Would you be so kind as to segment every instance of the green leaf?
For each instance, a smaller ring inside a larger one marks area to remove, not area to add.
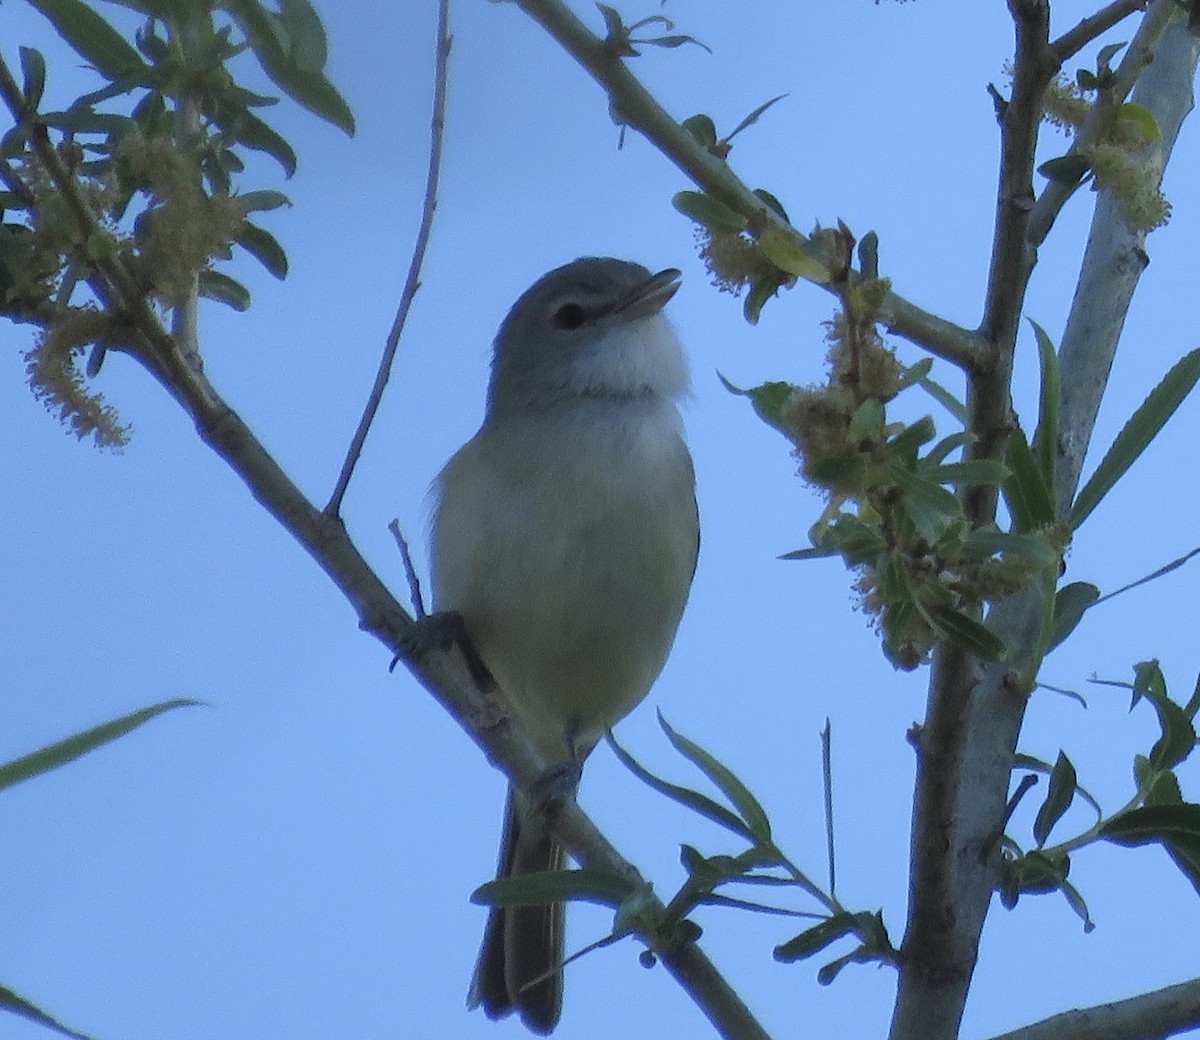
[[[950,412],[959,422],[965,425],[969,419],[965,404],[939,383],[926,377],[922,377],[916,381],[918,385]]]
[[[1072,527],[1077,529],[1151,442],[1192,390],[1200,376],[1200,347],[1181,358],[1150,393],[1121,430],[1094,473],[1079,493],[1071,510],[1070,520]]]
[[[889,461],[887,468],[888,477],[904,492],[900,504],[920,534],[930,542],[936,542],[949,523],[962,516],[962,505],[955,495],[943,486],[910,471],[902,464],[896,461]]]
[[[748,292],[743,304],[743,316],[749,325],[757,325],[763,307],[767,301],[774,297],[785,281],[780,277],[766,276],[756,281]]]
[[[763,188],[755,188],[752,193],[761,200],[783,220],[790,222],[789,218],[785,209],[780,201],[774,194]]]
[[[685,119],[681,125],[700,145],[707,148],[717,143],[717,134],[715,124],[711,117],[701,113]]]
[[[757,107],[749,114],[724,138],[724,142],[729,142],[739,133],[756,122],[768,109],[788,95],[786,93],[775,97]]]
[[[27,0],[30,4],[47,18],[61,37],[79,54],[107,79],[114,80],[145,67],[135,49],[101,16],[82,0]]]
[[[1078,153],[1071,153],[1047,161],[1038,166],[1037,171],[1050,180],[1068,185],[1075,185],[1082,181],[1091,169],[1091,160]]]
[[[1033,826],[1034,837],[1039,848],[1044,845],[1053,827],[1065,813],[1073,801],[1077,785],[1076,769],[1061,749],[1050,776],[1050,781],[1046,797],[1038,811]]]
[[[40,1026],[72,1040],[93,1040],[89,1035],[69,1028],[40,1008],[8,987],[0,985],[0,1009],[22,1017]]]
[[[1090,913],[1082,896],[1076,888],[1068,881],[1064,879],[1060,884],[1059,888],[1071,909],[1076,913],[1083,923],[1083,929],[1086,934],[1094,930],[1095,925],[1090,917]]]
[[[1135,846],[1171,840],[1200,840],[1200,803],[1181,803],[1143,806],[1121,814],[1104,824],[1100,830],[1100,836],[1116,844],[1127,846]]]
[[[671,201],[675,209],[685,216],[715,233],[736,233],[745,228],[747,221],[742,215],[710,195],[700,191],[684,190],[676,193]]]
[[[1155,117],[1150,110],[1135,102],[1125,102],[1118,109],[1116,115],[1117,129],[1131,128],[1148,143],[1161,140],[1161,130]]]
[[[118,739],[157,716],[178,707],[198,705],[204,702],[190,699],[175,699],[155,704],[73,735],[60,741],[0,765],[0,790],[53,770],[70,762],[95,749]]]
[[[599,870],[581,869],[543,871],[511,875],[491,881],[477,888],[470,896],[471,902],[480,905],[511,907],[550,904],[572,900],[588,902],[614,908],[618,907],[639,887],[629,878]]]
[[[948,485],[999,485],[1011,474],[1004,464],[996,460],[984,459],[974,459],[942,464],[926,469],[922,466],[921,475],[939,484]]]
[[[755,839],[766,846],[771,843],[771,829],[769,819],[761,804],[737,776],[727,767],[704,749],[673,729],[667,722],[660,711],[658,715],[659,724],[676,750],[700,769],[731,802]]]
[[[855,444],[867,439],[876,439],[881,436],[886,419],[885,409],[879,398],[871,397],[863,401],[851,419],[847,434],[849,441]]]
[[[248,42],[263,69],[271,80],[300,105],[342,130],[348,135],[353,135],[355,128],[354,117],[345,100],[319,69],[314,69],[305,62],[312,55],[307,45],[297,46],[297,40],[290,36],[290,31],[296,27],[295,15],[290,23],[280,15],[275,15],[256,0],[225,0],[220,6],[229,12],[245,34]]]
[[[40,104],[44,92],[46,73],[45,59],[41,52],[33,48],[22,46],[18,49],[23,76],[23,83],[22,92],[29,107],[36,110]]]
[[[789,428],[783,416],[785,406],[796,387],[789,383],[778,381],[769,382],[750,389],[739,388],[718,372],[718,377],[726,389],[731,393],[749,398],[754,410],[760,419],[790,438]]]
[[[936,436],[936,428],[931,416],[924,416],[919,420],[906,426],[887,443],[889,457],[915,464],[918,448]]]
[[[281,280],[285,278],[288,272],[288,261],[286,253],[274,236],[260,227],[247,220],[234,240],[260,261],[269,273]]]
[[[844,937],[856,933],[857,922],[853,914],[843,912],[834,915],[788,940],[776,946],[773,952],[773,958],[782,963],[794,963],[809,957]]]
[[[268,211],[291,205],[291,201],[285,193],[276,190],[265,189],[250,191],[237,195],[237,199],[247,213],[259,211]]]
[[[677,803],[752,842],[755,838],[747,826],[736,814],[700,792],[663,780],[645,768],[617,743],[610,730],[606,735],[606,739],[621,763],[648,786]]]
[[[1025,557],[1047,567],[1055,566],[1059,559],[1058,553],[1043,538],[981,528],[969,531],[963,541],[964,557],[970,559],[982,559],[999,554]]]
[[[1111,59],[1127,45],[1125,41],[1110,44],[1105,46],[1098,52],[1096,64],[1097,73],[1101,73],[1109,69]]]
[[[280,20],[287,32],[291,45],[290,49],[292,59],[300,68],[315,71],[324,69],[327,59],[327,45],[325,31],[315,8],[306,0],[280,0]]]
[[[1011,475],[1002,488],[1005,501],[1013,520],[1014,530],[1018,533],[1026,533],[1046,527],[1054,523],[1055,509],[1050,490],[1023,431],[1018,428],[1009,435],[1005,461]]]
[[[760,248],[776,267],[788,274],[819,284],[828,283],[830,276],[826,264],[815,254],[808,242],[796,233],[771,225],[757,238]]]
[[[952,607],[936,605],[921,609],[930,619],[941,637],[987,661],[1001,661],[1007,657],[1007,648],[1002,640],[987,628],[983,623]]]
[[[1019,752],[1014,755],[1014,769],[1025,769],[1049,776],[1053,773],[1054,768],[1049,763],[1028,754]],[[1076,784],[1075,790],[1079,797],[1089,805],[1096,815],[1097,822],[1103,819],[1104,814],[1100,805],[1093,795],[1085,788]]]
[[[276,131],[261,119],[248,112],[242,112],[236,124],[235,138],[238,143],[269,155],[279,163],[289,178],[295,174],[297,166],[297,157],[290,144]]]
[[[1053,489],[1055,478],[1055,464],[1058,445],[1058,415],[1061,398],[1061,384],[1057,353],[1053,342],[1043,328],[1031,319],[1039,351],[1040,373],[1040,385],[1039,418],[1034,440],[1041,472],[1047,488]]]
[[[878,257],[878,250],[879,240],[877,232],[870,230],[860,240],[857,247],[857,254],[862,275],[866,279],[877,279],[879,270]],[[932,358],[925,358],[912,367],[914,368],[927,363],[926,372],[932,365]]]
[[[1058,589],[1055,596],[1052,631],[1047,648],[1047,653],[1062,643],[1076,628],[1085,612],[1099,599],[1100,594],[1097,587],[1087,582],[1073,582]]]
[[[244,311],[249,308],[251,301],[250,292],[245,286],[223,273],[211,270],[201,270],[198,277],[198,286],[200,294],[208,298],[225,304],[238,311]]]

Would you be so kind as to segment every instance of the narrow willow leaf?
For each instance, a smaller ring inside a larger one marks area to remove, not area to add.
[[[780,201],[774,194],[763,188],[753,189],[753,194],[763,201],[772,210],[785,221],[790,223],[790,219],[785,209]]]
[[[116,740],[161,714],[180,707],[198,705],[204,703],[193,699],[180,698],[158,703],[78,733],[55,743],[0,765],[0,790],[50,771],[68,763],[97,748]]]
[[[237,199],[247,213],[258,211],[268,211],[284,206],[290,206],[291,202],[288,196],[282,192],[270,189],[261,189],[238,194]]]
[[[968,420],[967,410],[965,404],[946,388],[936,381],[923,376],[917,381],[918,385],[937,401],[961,423],[965,425]]]
[[[737,387],[718,372],[718,377],[724,386],[730,393],[748,398],[760,419],[790,438],[789,428],[784,418],[784,408],[791,395],[797,388],[790,383],[773,381],[748,389]]]
[[[700,769],[731,802],[755,839],[766,846],[771,843],[771,828],[769,819],[762,805],[736,774],[707,751],[672,728],[658,711],[659,724],[676,750]]]
[[[327,59],[327,44],[325,30],[315,8],[306,0],[280,0],[280,20],[286,30],[291,44],[290,55],[298,66],[306,70],[319,71],[325,67]]]
[[[1151,766],[1156,769],[1172,769],[1189,756],[1196,745],[1197,735],[1191,720],[1182,707],[1164,696],[1151,696],[1150,699],[1157,713],[1162,734],[1152,748],[1149,758]]]
[[[1065,813],[1073,801],[1077,785],[1076,770],[1064,752],[1060,751],[1050,776],[1050,780],[1046,797],[1038,811],[1033,826],[1034,837],[1039,848],[1044,845],[1053,827]]]
[[[553,870],[511,875],[491,881],[477,888],[470,896],[471,902],[480,905],[512,907],[549,904],[573,900],[588,902],[615,908],[625,901],[638,887],[630,878],[603,871],[585,868],[568,870]]]
[[[831,278],[826,264],[817,256],[808,242],[797,234],[775,226],[770,226],[758,238],[759,246],[775,266],[786,273],[819,284],[826,284]]]
[[[79,54],[109,80],[115,80],[144,65],[137,52],[101,15],[81,0],[27,0],[30,4],[47,18],[61,37]]]
[[[715,124],[711,117],[705,114],[701,113],[684,120],[681,125],[700,144],[706,148],[717,143],[717,134]]]
[[[211,270],[201,270],[198,276],[198,287],[200,295],[226,305],[237,311],[246,311],[252,302],[249,290],[239,282],[223,273]]]
[[[1031,320],[1038,346],[1040,367],[1040,384],[1039,418],[1034,440],[1039,464],[1046,487],[1053,490],[1055,477],[1055,464],[1058,447],[1058,415],[1061,398],[1061,384],[1057,352],[1054,343],[1039,324]]]
[[[1018,429],[1010,433],[1005,460],[1011,474],[1002,487],[1006,504],[1012,517],[1015,531],[1023,534],[1051,525],[1055,519],[1055,508],[1050,489],[1034,456],[1023,431]]]
[[[1125,102],[1118,109],[1116,115],[1117,128],[1131,127],[1149,143],[1161,140],[1161,130],[1155,117],[1149,109],[1135,102]]]
[[[1170,840],[1200,840],[1200,804],[1189,803],[1144,806],[1121,814],[1106,823],[1100,830],[1100,836],[1116,844],[1133,846]]]
[[[1055,566],[1059,558],[1058,552],[1040,537],[985,529],[979,529],[968,532],[963,542],[964,555],[971,559],[980,559],[999,554],[1025,557],[1047,567]]]
[[[281,280],[285,278],[288,272],[288,261],[286,253],[275,237],[264,229],[247,221],[237,235],[234,240],[261,262],[269,273]]]
[[[1091,169],[1091,161],[1084,156],[1077,153],[1071,153],[1047,161],[1038,166],[1037,172],[1050,180],[1068,185],[1074,185],[1079,183]]]
[[[1098,587],[1086,582],[1073,582],[1058,589],[1055,596],[1052,629],[1047,652],[1061,644],[1076,628],[1085,612],[1099,600],[1100,596]]]
[[[775,947],[773,954],[774,959],[782,963],[791,963],[808,958],[844,936],[855,933],[857,922],[853,914],[843,912],[836,914]]]
[[[629,753],[618,744],[610,731],[606,733],[606,739],[621,763],[648,786],[688,809],[697,813],[751,842],[756,839],[746,824],[736,814],[706,795],[688,788],[668,782],[652,773],[635,760]]]
[[[235,136],[238,143],[271,156],[280,164],[289,178],[295,174],[297,166],[297,157],[291,145],[274,129],[258,117],[248,112],[244,112],[239,115],[236,124]]]
[[[1200,377],[1200,347],[1181,358],[1150,393],[1124,426],[1091,477],[1080,491],[1071,510],[1070,520],[1072,527],[1078,528],[1152,441],[1191,391]]]
[[[15,1014],[57,1034],[75,1040],[93,1040],[88,1034],[72,1030],[30,1001],[5,986],[0,985],[0,1009]]]
[[[36,110],[40,105],[45,88],[46,72],[45,60],[41,52],[33,48],[22,46],[19,49],[19,57],[23,75],[23,81],[22,92],[29,107]]]
[[[941,465],[950,454],[975,442],[978,437],[966,430],[959,431],[944,438],[931,448],[921,461],[923,466],[931,467]]]
[[[256,0],[226,0],[223,6],[237,21],[260,64],[270,79],[296,102],[350,135],[355,132],[354,116],[345,101],[320,70],[308,67],[297,60],[294,51],[295,41],[290,39],[281,20]]]
[[[762,309],[768,300],[774,297],[783,283],[779,278],[769,276],[756,280],[747,294],[743,303],[743,315],[748,324],[753,326],[758,323]]]
[[[948,485],[1000,485],[1011,473],[1004,464],[996,460],[986,459],[970,459],[961,461],[941,464],[927,469],[922,467],[921,475],[939,484]]]
[[[719,200],[703,192],[688,190],[676,192],[672,199],[672,204],[677,211],[714,233],[735,233],[741,231],[747,224],[746,218]]]
[[[727,142],[748,127],[756,123],[767,110],[789,95],[785,94],[775,97],[757,107],[740,122],[724,139]]]
[[[992,661],[1001,661],[1007,657],[1007,648],[1001,639],[992,632],[981,622],[954,608],[939,606],[933,606],[925,609],[947,640],[985,660]]]
[[[1014,757],[1014,769],[1026,769],[1048,776],[1052,774],[1054,767],[1047,762],[1027,754],[1018,752]],[[1098,801],[1087,789],[1077,784],[1075,790],[1081,799],[1086,802],[1096,814],[1098,823],[1103,818],[1103,811]]]
[[[1094,930],[1095,925],[1091,918],[1086,903],[1081,894],[1070,882],[1064,879],[1061,883],[1060,888],[1068,904],[1081,920],[1083,924],[1083,929],[1086,934]]]

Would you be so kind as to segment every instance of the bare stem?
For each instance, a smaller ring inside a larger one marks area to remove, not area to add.
[[[449,0],[439,0],[433,108],[429,157],[422,216],[405,283],[394,319],[388,335],[373,385],[362,416],[353,437],[333,492],[324,512],[332,516],[337,516],[388,382],[400,339],[414,298],[420,286],[420,273],[427,248],[437,203],[445,119],[447,72],[452,40],[449,30]]]
[[[1147,0],[1114,0],[1099,11],[1082,19],[1077,25],[1053,41],[1051,45],[1060,62],[1064,62],[1105,32],[1133,13],[1146,7]]]

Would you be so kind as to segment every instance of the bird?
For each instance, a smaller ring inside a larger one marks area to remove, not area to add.
[[[684,440],[679,404],[690,394],[685,350],[662,310],[680,286],[681,272],[672,267],[655,273],[638,263],[609,257],[582,257],[548,272],[517,299],[496,335],[484,416],[478,432],[451,458],[435,481],[430,537],[433,607],[438,614],[458,615],[469,644],[496,682],[494,695],[503,711],[516,721],[552,767],[579,767],[605,732],[643,700],[668,659],[689,593],[700,547],[693,461]],[[547,1036],[558,1023],[562,1008],[563,904],[491,908],[468,995],[468,1005],[497,1020],[516,1011],[529,1031]],[[546,832],[539,805],[509,783],[497,877],[564,868],[566,851]]]

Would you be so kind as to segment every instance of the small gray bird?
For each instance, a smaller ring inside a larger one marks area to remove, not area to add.
[[[497,682],[497,697],[551,764],[581,763],[605,732],[643,699],[666,661],[686,602],[697,558],[699,533],[693,469],[676,403],[689,391],[684,350],[661,311],[679,286],[680,272],[672,268],[654,274],[637,263],[609,258],[582,258],[547,273],[518,299],[501,326],[495,345],[485,417],[478,433],[449,461],[436,482],[437,503],[432,526],[432,583],[435,610],[459,612],[472,645]],[[562,999],[563,905],[492,909],[467,1000],[495,1019],[517,1010],[528,1029],[549,1034],[559,1020]],[[546,834],[536,807],[510,786],[498,868],[499,876],[562,868],[565,851]]]

